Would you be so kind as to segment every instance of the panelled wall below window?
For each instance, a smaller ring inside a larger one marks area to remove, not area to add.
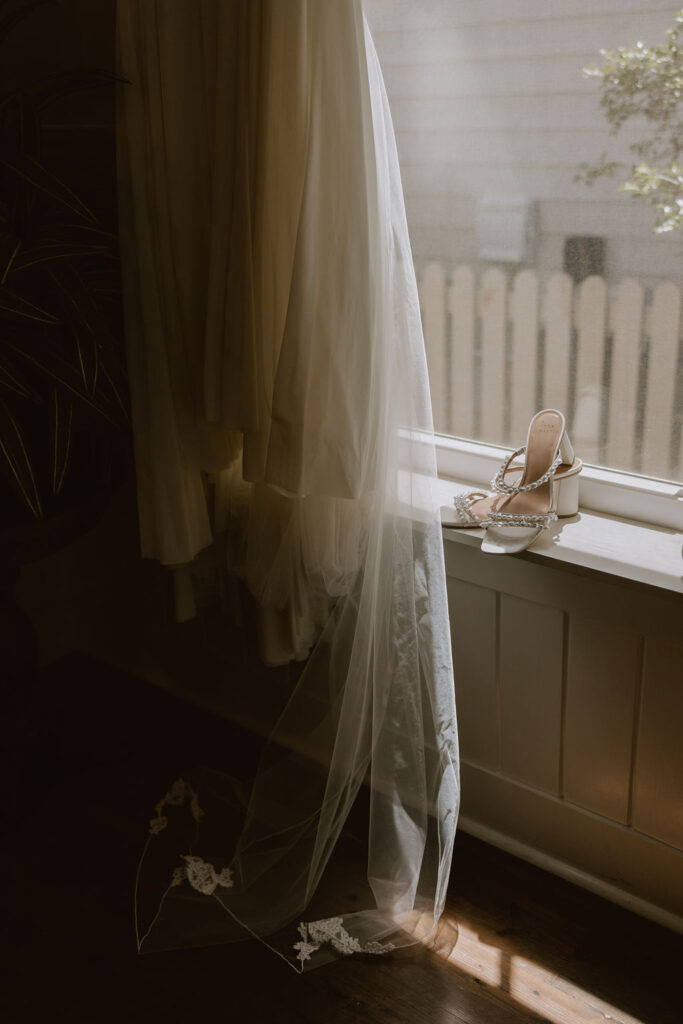
[[[462,765],[461,826],[675,927],[683,927],[683,641],[681,634],[683,602],[678,595],[564,567],[557,569],[530,556],[497,559],[459,542],[445,543]]]

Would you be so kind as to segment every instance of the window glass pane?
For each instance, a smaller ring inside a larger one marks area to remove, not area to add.
[[[599,50],[662,44],[676,19],[677,7],[632,0],[566,0],[561,4],[533,0],[366,0],[366,9],[383,68],[395,126],[425,330],[436,429],[440,432],[515,447],[524,443],[528,421],[536,410],[548,405],[565,411],[577,454],[587,462],[674,480],[683,478],[681,435],[681,286],[683,266],[683,226],[656,233],[657,212],[646,198],[619,189],[640,159],[629,146],[653,139],[657,124],[642,117],[629,118],[614,136],[600,103],[602,79],[585,77],[584,67],[603,64]],[[581,164],[596,165],[604,155],[623,164],[612,178],[598,177],[592,186],[575,178]],[[672,108],[671,125],[681,124],[680,96]],[[675,163],[673,155],[663,154],[659,165]]]

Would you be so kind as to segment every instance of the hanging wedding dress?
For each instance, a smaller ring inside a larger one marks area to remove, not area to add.
[[[244,523],[245,536],[237,566],[266,613],[286,619],[288,656],[308,657],[299,682],[267,743],[248,797],[214,771],[176,781],[156,809],[140,868],[136,909],[141,950],[260,937],[300,969],[351,952],[379,953],[434,936],[444,904],[459,805],[458,751],[442,539],[434,485],[435,461],[424,345],[392,125],[377,56],[358,0],[176,0],[172,3],[118,0],[120,68],[132,84],[123,91],[119,154],[127,322],[144,553],[170,563],[189,559],[212,538],[203,480],[213,471],[228,523]],[[375,906],[360,911],[338,904],[312,922],[305,914],[361,786],[369,792],[367,876]]]

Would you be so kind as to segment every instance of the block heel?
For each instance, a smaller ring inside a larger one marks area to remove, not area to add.
[[[481,551],[492,554],[512,554],[526,550],[556,519],[574,516],[578,513],[580,460],[576,459],[566,428],[564,414],[558,410],[546,409],[534,415],[529,426],[526,443],[507,459],[492,482],[497,497],[487,515],[485,535]],[[514,484],[508,483],[504,477],[519,456],[525,456],[521,478]]]
[[[558,475],[555,481],[555,488],[557,496],[557,518],[569,518],[577,515],[579,507],[579,482],[581,467],[580,461],[578,468],[563,476]]]

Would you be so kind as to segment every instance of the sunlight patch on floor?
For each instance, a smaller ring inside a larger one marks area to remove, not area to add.
[[[516,952],[514,938],[509,936],[498,937],[495,931],[455,918],[448,923],[458,929],[458,940],[450,955],[443,957],[452,965],[495,992],[503,1001],[537,1014],[552,1024],[603,1024],[607,1021],[616,1024],[647,1024],[643,1020],[634,1017],[613,1004],[569,981],[554,969],[545,967],[538,961]]]

